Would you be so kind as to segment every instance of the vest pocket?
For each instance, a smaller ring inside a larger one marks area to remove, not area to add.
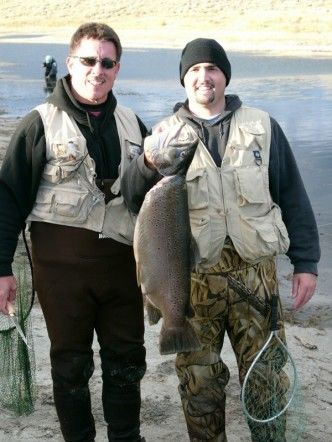
[[[190,212],[190,222],[191,232],[196,244],[198,250],[199,260],[200,263],[203,263],[208,259],[210,250],[211,238],[211,231],[210,220],[206,210],[195,210]]]
[[[203,169],[188,170],[186,177],[186,181],[188,197],[188,206],[190,210],[203,209],[208,207],[209,198],[207,177],[206,170],[202,168]]]
[[[53,193],[48,191],[48,190],[43,191],[45,190],[40,189],[37,194],[33,210],[33,213],[38,216],[43,217],[47,214],[51,214],[52,201],[54,196]]]
[[[43,173],[43,178],[47,181],[53,183],[58,183],[62,182],[67,181],[72,178],[78,169],[82,164],[85,158],[86,157],[81,157],[81,158],[64,162],[57,164],[50,162],[46,164]]]
[[[267,168],[264,166],[258,166],[256,167],[250,167],[236,168],[234,171],[234,179],[238,205],[243,206],[249,204],[258,204],[267,203],[271,200],[268,191],[268,181]]]
[[[34,215],[39,216],[44,219],[60,223],[68,219],[68,222],[83,223],[87,220],[89,214],[94,204],[93,197],[88,194],[90,193],[76,192],[72,189],[61,189],[57,188],[57,193],[50,189],[40,190],[37,195],[35,205],[33,211]]]
[[[259,260],[261,258],[285,253],[288,249],[289,245],[289,239],[287,231],[281,217],[280,207],[274,205],[268,214],[258,217],[241,217],[241,230],[242,238],[232,238],[235,247],[239,254],[245,261],[252,262]]]
[[[186,182],[188,198],[188,204],[190,219],[191,232],[197,246],[199,258],[199,262],[202,263],[207,260],[209,256],[211,237],[211,232],[210,219],[208,213],[209,194],[208,189],[208,184],[206,170],[202,168],[192,170],[188,170],[186,177]]]
[[[90,207],[86,204],[88,195],[89,194],[76,193],[70,192],[60,192],[53,196],[52,209],[54,213],[63,216],[74,218],[78,222],[84,222],[87,218],[92,206]]]
[[[42,176],[47,182],[54,183],[59,183],[61,180],[61,170],[59,166],[48,163],[47,163],[44,168],[43,174]]]

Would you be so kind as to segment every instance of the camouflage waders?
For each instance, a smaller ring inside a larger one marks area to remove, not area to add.
[[[231,244],[227,243],[224,247],[220,262],[205,273],[192,273],[191,303],[195,313],[192,322],[203,345],[199,352],[178,353],[176,361],[176,369],[180,381],[179,390],[189,435],[191,441],[201,441],[222,442],[227,441],[225,430],[225,388],[229,379],[229,371],[220,356],[226,331],[237,359],[240,383],[242,384],[248,369],[256,354],[262,347],[270,332],[270,314],[263,311],[277,287],[275,261],[272,257],[253,265],[243,262]],[[252,440],[256,442],[282,442],[285,438],[274,439],[272,427],[265,424],[251,425]],[[256,295],[251,301],[246,300],[235,291],[229,278],[239,281],[248,289]],[[279,336],[285,337],[280,302],[279,305],[278,319]],[[261,313],[256,309],[262,306]]]

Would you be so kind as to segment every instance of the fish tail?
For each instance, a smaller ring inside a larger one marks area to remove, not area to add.
[[[202,346],[193,327],[189,321],[185,321],[183,327],[166,328],[163,322],[160,334],[159,346],[160,354],[172,354],[181,352],[196,351],[200,350]]]

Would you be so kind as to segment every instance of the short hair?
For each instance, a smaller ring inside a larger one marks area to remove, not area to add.
[[[75,32],[71,38],[69,49],[71,54],[78,46],[83,38],[92,39],[103,41],[107,41],[111,42],[115,45],[117,56],[117,61],[119,61],[121,57],[122,53],[122,46],[118,35],[112,28],[107,25],[103,23],[92,22],[88,22],[81,25]]]

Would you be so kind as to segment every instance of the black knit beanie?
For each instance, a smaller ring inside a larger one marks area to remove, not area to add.
[[[223,48],[215,39],[198,38],[197,39],[190,41],[185,47],[182,52],[180,64],[180,80],[182,85],[184,85],[183,79],[189,68],[194,65],[200,63],[213,63],[221,69],[226,78],[226,87],[229,83],[231,78],[231,65]]]

